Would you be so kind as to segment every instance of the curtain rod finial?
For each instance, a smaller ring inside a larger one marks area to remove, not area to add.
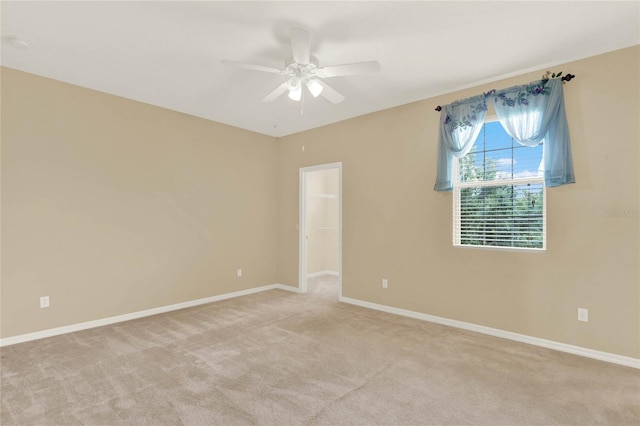
[[[442,109],[442,107],[438,105],[435,109],[435,111],[441,111]]]

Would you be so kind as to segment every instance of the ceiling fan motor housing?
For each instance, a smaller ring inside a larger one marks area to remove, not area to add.
[[[309,64],[301,64],[296,62],[292,58],[286,61],[285,64],[284,74],[291,76],[290,83],[290,87],[293,86],[297,87],[300,85],[305,83],[317,75],[319,61],[314,56],[310,56]]]

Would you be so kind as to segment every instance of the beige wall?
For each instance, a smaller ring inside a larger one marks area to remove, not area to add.
[[[276,139],[71,85],[2,68],[2,338],[276,283]],[[50,296],[51,308],[39,309],[39,296]],[[243,277],[236,278],[236,268],[243,268]]]
[[[338,196],[339,180],[339,170],[335,169],[320,170],[307,173],[307,237],[307,273],[311,274],[325,271],[338,272],[339,266],[338,252],[339,200]]]
[[[433,107],[485,91],[538,79],[544,70],[337,123],[279,140],[93,91],[2,68],[2,298],[2,338],[275,283],[298,286],[298,175],[300,167],[343,161],[343,292],[345,296],[640,359],[640,249],[639,186],[640,46],[553,68],[578,75],[565,88],[567,111],[572,137],[577,184],[548,190],[548,250],[544,254],[453,248],[451,242],[451,195],[433,192],[438,117]],[[577,307],[590,308],[590,323],[576,321]],[[39,309],[38,297],[50,295],[52,307]],[[626,210],[633,214],[617,217],[605,213]],[[389,289],[381,289],[380,279],[389,278]],[[242,279],[235,276],[237,267],[245,270]]]
[[[434,111],[435,106],[488,91],[538,79],[545,70],[387,110],[283,138],[278,146],[279,234],[278,268],[279,282],[297,286],[297,227],[298,197],[297,176],[299,167],[343,161],[343,295],[353,298],[636,358],[640,358],[640,315],[639,182],[640,50],[637,46],[553,68],[578,75],[576,79],[565,86],[566,107],[570,127],[577,184],[547,190],[548,248],[545,253],[498,251],[452,247],[452,195],[432,191],[436,172],[436,144],[439,114]],[[589,308],[589,323],[577,322],[577,307]],[[607,211],[630,210],[630,215],[619,217],[607,216]],[[389,289],[381,288],[381,278],[389,279]]]

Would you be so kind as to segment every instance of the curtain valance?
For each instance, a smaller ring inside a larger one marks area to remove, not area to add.
[[[462,158],[470,151],[484,123],[487,107],[485,94],[452,103],[443,107],[441,112],[438,148],[437,180],[435,187],[435,191],[451,191],[453,187],[453,158]]]
[[[533,147],[543,142],[543,160],[546,186],[553,187],[575,182],[572,160],[569,131],[565,112],[562,79],[544,79],[524,85],[515,86],[498,91],[494,90],[482,95],[454,102],[441,108],[441,112],[438,147],[437,177],[435,191],[451,191],[453,187],[453,158],[461,158],[470,151],[484,123],[487,107],[487,99],[491,99],[498,118],[505,131],[520,144]]]

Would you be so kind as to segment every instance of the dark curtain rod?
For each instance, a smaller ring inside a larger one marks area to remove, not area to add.
[[[575,78],[576,76],[572,74],[566,74],[566,75],[561,77],[561,79],[564,83],[564,81],[568,82]],[[441,111],[442,109],[442,108],[439,104],[435,109],[435,111]]]

